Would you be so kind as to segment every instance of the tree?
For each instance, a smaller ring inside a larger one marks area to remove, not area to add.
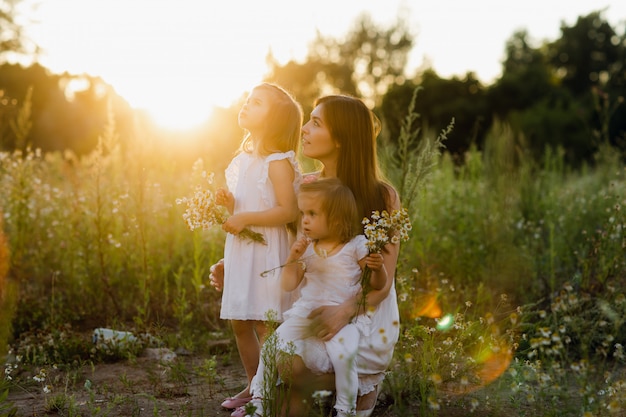
[[[485,89],[471,72],[462,79],[455,77],[448,79],[441,78],[432,70],[427,70],[419,79],[392,86],[384,96],[380,108],[382,114],[383,124],[388,132],[390,140],[395,141],[399,137],[402,120],[411,100],[412,94],[418,84],[424,89],[419,92],[415,105],[415,112],[419,114],[424,135],[434,136],[448,125],[454,118],[454,128],[447,138],[445,145],[448,152],[455,155],[461,155],[474,143],[480,144],[491,123],[491,114],[485,94]]]
[[[531,47],[528,41],[528,33],[524,31],[517,31],[506,41],[506,56],[503,66],[502,75],[489,90],[488,94],[490,102],[495,114],[503,120],[511,111],[519,111],[530,107],[552,93],[557,87],[555,78],[544,54],[540,49]]]
[[[408,55],[413,45],[413,38],[405,22],[400,19],[389,28],[383,28],[376,25],[367,13],[358,18],[354,27],[343,39],[326,37],[319,33],[311,45],[305,63],[290,62],[284,66],[280,66],[271,57],[267,60],[270,67],[268,79],[279,82],[292,90],[301,102],[310,97],[333,92],[339,92],[356,95],[364,99],[369,106],[379,105],[379,100],[392,84],[403,81]]]
[[[0,62],[6,62],[7,58],[12,54],[22,54],[28,52],[25,39],[22,28],[16,21],[17,9],[17,5],[23,0],[5,0],[0,2]],[[32,52],[36,52],[38,48],[35,46]]]
[[[613,29],[603,17],[602,12],[598,11],[578,18],[576,24],[570,27],[564,24],[561,25],[561,37],[549,45],[549,58],[551,63],[556,69],[565,86],[576,96],[589,93],[592,87],[604,79],[608,79],[616,66],[623,68],[623,62],[618,62],[619,58],[624,56],[619,51],[625,47],[619,44],[619,38]]]

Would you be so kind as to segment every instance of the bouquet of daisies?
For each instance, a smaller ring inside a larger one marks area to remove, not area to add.
[[[385,245],[389,243],[397,244],[409,240],[409,233],[412,229],[408,211],[405,207],[401,209],[393,210],[391,214],[386,211],[372,211],[371,219],[366,217],[361,221],[364,226],[364,233],[367,239],[367,246],[370,253],[380,253]],[[365,305],[365,297],[370,289],[370,280],[372,271],[369,267],[365,266],[361,276],[360,282],[363,289],[362,293],[363,295],[362,304]]]
[[[206,179],[210,187],[206,189],[198,185],[191,197],[184,197],[176,200],[176,204],[186,204],[186,209],[182,217],[191,231],[199,228],[203,230],[207,230],[217,225],[222,225],[228,217],[227,211],[221,206],[216,203],[215,192],[212,186],[214,181],[214,173],[208,173],[202,170],[202,177]],[[266,244],[264,237],[261,233],[255,232],[247,228],[241,231],[237,236],[243,238],[259,243]]]

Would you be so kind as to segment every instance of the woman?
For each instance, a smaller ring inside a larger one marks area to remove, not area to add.
[[[362,217],[370,217],[374,210],[391,212],[400,208],[399,196],[393,187],[382,179],[376,153],[376,137],[379,132],[379,121],[360,99],[343,95],[333,95],[317,99],[309,121],[302,128],[302,151],[305,156],[319,161],[322,166],[320,171],[305,178],[304,181],[313,180],[317,177],[326,178],[337,177],[350,188],[355,196]],[[399,314],[394,279],[399,250],[398,244],[388,244],[383,251],[383,262],[390,278],[383,289],[368,292],[366,302],[369,309],[373,310],[371,334],[360,339],[357,361],[359,380],[359,396],[357,400],[357,416],[371,416],[387,369],[392,359],[394,348],[399,336]],[[305,366],[302,358],[295,355],[291,369],[290,411],[292,415],[300,415],[298,409],[303,400],[310,399],[313,392],[322,389],[331,389],[335,386],[332,374],[314,375]],[[310,317],[314,319],[313,334],[324,340],[329,340],[357,314],[360,301],[357,297],[337,306],[324,306],[313,311]],[[218,266],[211,278],[214,286],[219,289],[221,285]]]
[[[376,137],[379,132],[379,121],[360,99],[343,95],[321,97],[316,102],[309,121],[303,126],[302,151],[305,156],[318,160],[323,165],[318,177],[337,177],[353,191],[363,217],[370,217],[374,210],[391,212],[400,208],[399,197],[394,188],[382,179],[376,153]],[[371,416],[386,371],[392,359],[394,347],[399,337],[399,315],[394,278],[400,245],[388,244],[383,251],[384,264],[390,279],[382,290],[368,292],[366,301],[369,308],[374,310],[370,337],[361,338],[357,360],[359,379],[359,397],[357,403],[357,416]],[[323,306],[312,312],[311,317],[317,320],[316,335],[325,340],[329,339],[347,323],[357,312],[359,299],[352,299],[339,306]],[[304,381],[310,382],[310,375],[294,375],[293,382]],[[307,368],[298,363],[293,369],[307,373]]]

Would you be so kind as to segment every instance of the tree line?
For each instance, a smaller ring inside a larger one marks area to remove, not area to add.
[[[471,71],[460,77],[442,78],[432,69],[416,70],[414,76],[406,76],[408,55],[417,41],[410,26],[401,18],[388,27],[378,26],[367,13],[360,16],[342,39],[317,34],[304,60],[279,63],[268,53],[266,80],[281,84],[291,91],[303,105],[307,115],[316,96],[332,92],[341,92],[360,96],[377,111],[383,125],[383,139],[393,141],[397,137],[415,89],[421,87],[415,109],[420,116],[419,123],[424,135],[444,128],[454,119],[454,127],[446,142],[446,149],[459,160],[470,147],[482,147],[488,135],[495,135],[504,126],[516,133],[520,146],[538,158],[548,147],[562,151],[567,162],[575,166],[591,161],[595,152],[601,144],[609,144],[624,154],[626,147],[626,29],[620,33],[607,22],[601,10],[580,17],[570,26],[562,22],[559,38],[534,46],[527,31],[516,31],[506,42],[501,76],[490,85],[483,85]],[[133,109],[102,79],[85,75],[53,74],[38,64],[25,67],[4,62],[0,67],[0,150],[11,151],[28,145],[46,151],[70,150],[80,156],[93,150],[110,114],[114,115],[117,129],[122,139],[137,135],[137,122],[148,131],[144,135],[161,135],[146,116]],[[228,132],[234,145],[240,141],[241,132],[236,128],[236,113],[240,103],[235,103],[230,109],[215,109],[220,114],[189,134],[197,138],[196,144],[214,131]],[[0,44],[0,60],[7,50],[19,50],[19,44]],[[76,83],[82,83],[83,89],[75,89]],[[224,128],[231,122],[235,127]]]

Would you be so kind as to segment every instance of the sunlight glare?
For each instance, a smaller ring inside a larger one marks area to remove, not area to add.
[[[437,318],[441,317],[442,311],[437,300],[437,296],[433,293],[429,293],[422,296],[418,296],[414,298],[413,307],[411,314],[412,318],[424,317],[431,318]]]
[[[448,313],[440,319],[437,322],[436,328],[441,331],[446,331],[450,329],[454,323],[454,318],[452,314]]]

